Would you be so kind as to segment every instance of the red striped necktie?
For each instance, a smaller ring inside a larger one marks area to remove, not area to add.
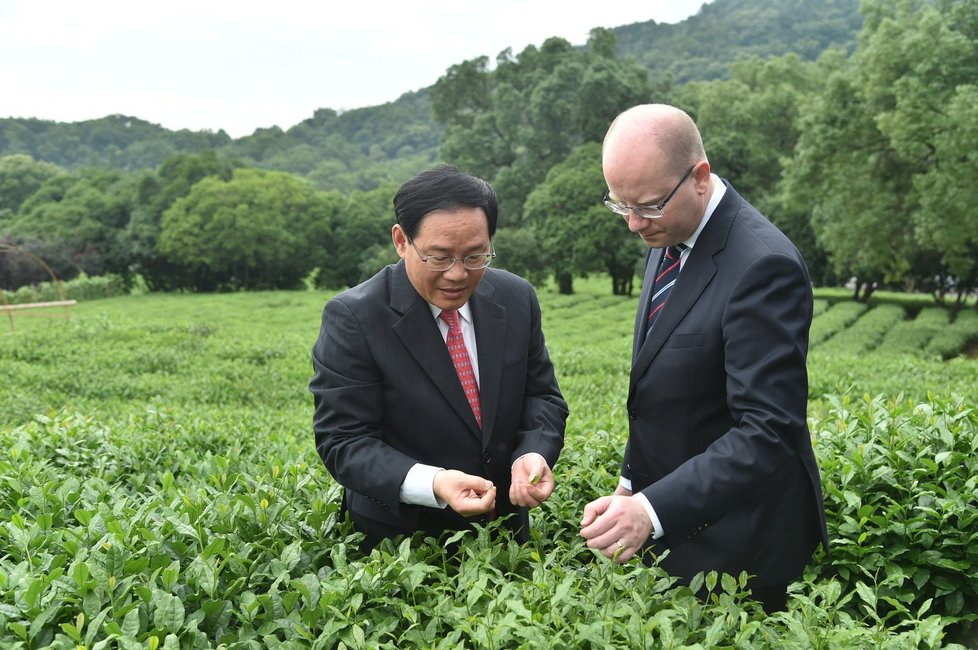
[[[679,275],[681,267],[681,253],[688,247],[683,244],[677,244],[666,249],[660,260],[658,271],[654,281],[647,322],[646,339],[650,336],[656,319],[664,307],[667,299]]]
[[[479,427],[482,427],[481,412],[481,405],[478,386],[472,366],[459,325],[458,310],[442,310],[440,317],[447,323],[449,328],[446,343],[465,394]]]

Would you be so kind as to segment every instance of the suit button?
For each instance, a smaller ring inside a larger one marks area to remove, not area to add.
[[[628,415],[629,419],[633,421],[637,419],[637,415],[636,414],[634,411],[630,411]]]
[[[490,456],[487,452],[483,457],[483,461],[486,465],[490,464],[491,460]]]

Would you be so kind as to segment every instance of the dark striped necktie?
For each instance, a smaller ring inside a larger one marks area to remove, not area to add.
[[[659,269],[654,281],[650,303],[647,324],[646,338],[650,337],[652,329],[657,318],[664,306],[673,286],[677,280],[680,272],[682,251],[688,247],[683,244],[677,244],[666,249],[660,260]]]

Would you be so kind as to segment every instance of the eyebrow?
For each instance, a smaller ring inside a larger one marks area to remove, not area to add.
[[[454,253],[443,247],[435,245],[430,248],[425,248],[425,252],[432,254],[436,254],[440,256],[454,256]],[[489,252],[490,246],[484,246],[480,245],[468,249],[462,256],[465,256],[475,254],[480,254]]]
[[[633,204],[628,204],[621,200],[615,197],[609,193],[609,197],[613,200],[620,204],[626,205],[630,205],[630,207],[657,207],[662,201],[662,199],[656,200],[657,201],[644,202]]]

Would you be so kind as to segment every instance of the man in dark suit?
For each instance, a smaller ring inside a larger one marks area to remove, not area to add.
[[[528,509],[539,505],[554,491],[552,469],[562,447],[567,408],[560,392],[542,333],[540,308],[531,284],[513,274],[488,268],[495,255],[491,240],[497,226],[497,197],[488,182],[441,165],[405,182],[394,197],[393,244],[401,260],[363,283],[336,296],[325,305],[320,335],[312,351],[314,374],[310,386],[315,402],[314,429],[317,449],[331,475],[344,487],[344,504],[356,529],[366,534],[367,549],[385,538],[421,531],[433,536],[512,514],[504,523],[524,539],[528,531]]]
[[[819,541],[828,545],[819,475],[807,425],[807,344],[812,315],[811,283],[806,266],[795,246],[727,183],[712,174],[699,132],[687,113],[667,105],[642,105],[622,113],[613,122],[603,143],[602,164],[608,189],[604,203],[651,247],[636,323],[627,405],[629,432],[619,485],[613,495],[599,498],[585,506],[581,533],[590,547],[621,563],[640,553],[649,561],[666,553],[659,566],[687,581],[700,571],[748,572],[753,595],[770,613],[785,607],[787,584],[799,577]]]

